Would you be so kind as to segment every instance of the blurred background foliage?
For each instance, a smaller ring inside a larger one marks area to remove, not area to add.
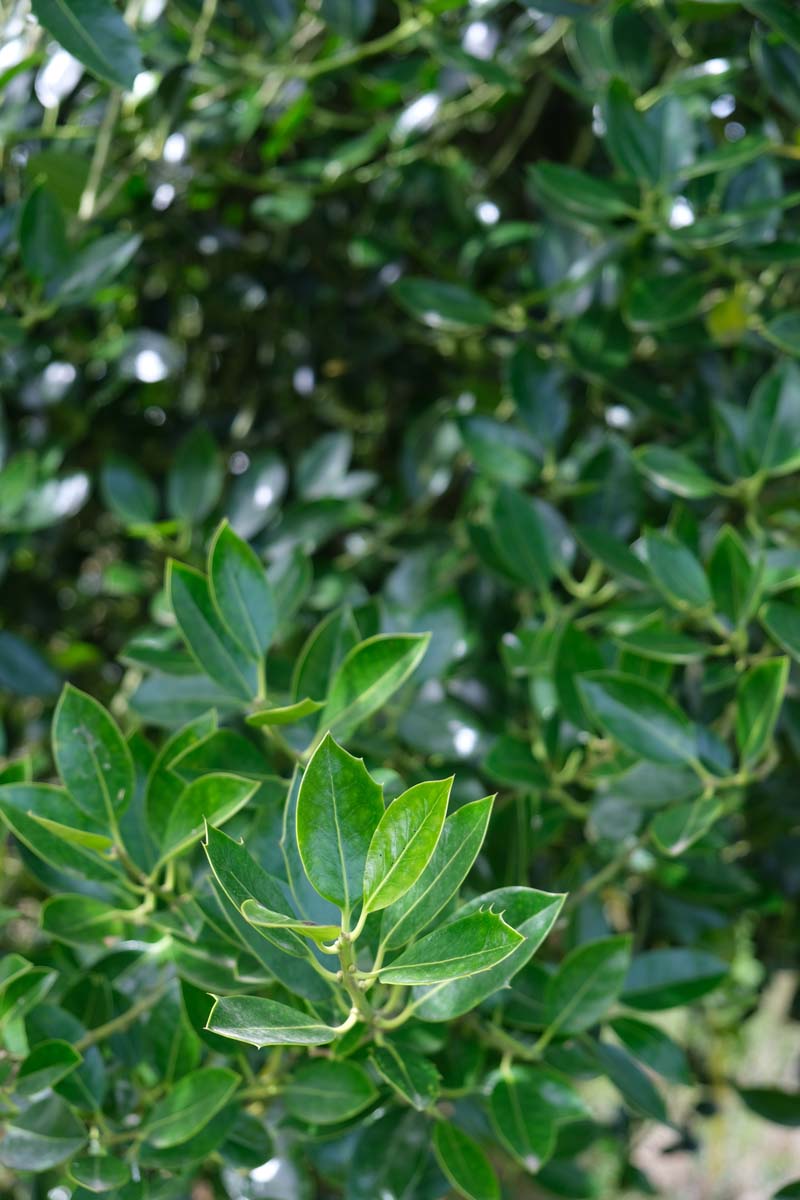
[[[800,843],[795,796],[800,723],[793,664],[758,750],[737,775],[725,744],[735,736],[737,679],[776,650],[800,658],[800,551],[797,540],[800,451],[800,233],[800,13],[789,0],[636,0],[394,4],[376,0],[130,1],[127,34],[112,22],[90,46],[44,1],[4,5],[0,72],[4,207],[1,216],[0,678],[5,749],[43,746],[51,705],[65,677],[104,700],[127,722],[170,727],[219,699],[187,681],[173,626],[160,586],[169,553],[198,562],[221,515],[256,546],[283,598],[284,623],[271,686],[281,694],[307,631],[340,604],[358,609],[361,630],[433,630],[412,704],[370,727],[369,755],[407,772],[456,766],[463,796],[484,794],[487,779],[515,798],[494,826],[489,878],[553,888],[591,882],[572,941],[632,924],[645,946],[672,940],[711,945],[736,967],[706,1016],[713,1031],[731,1039],[776,971],[796,967]],[[592,743],[592,722],[573,675],[613,665],[675,696],[706,734],[706,768],[734,779],[724,805],[692,813],[692,856],[669,824],[653,850],[651,818],[668,792],[642,777],[611,785],[621,762]],[[743,722],[756,724],[775,696],[758,693]],[[74,0],[79,19],[96,20],[91,0]]]

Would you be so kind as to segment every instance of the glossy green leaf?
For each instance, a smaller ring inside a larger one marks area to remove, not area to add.
[[[663,1030],[657,1026],[631,1017],[619,1017],[611,1020],[610,1025],[616,1035],[635,1058],[663,1077],[673,1082],[686,1085],[692,1084],[692,1077],[684,1049]]]
[[[689,803],[677,805],[657,814],[652,821],[650,828],[655,843],[662,852],[673,857],[679,856],[707,833],[722,813],[722,804],[717,796],[701,796]]]
[[[107,938],[111,939],[121,936],[124,926],[120,912],[105,902],[90,896],[59,894],[48,899],[42,908],[41,923],[43,931],[59,941],[77,945],[90,945]]]
[[[749,454],[756,468],[769,475],[782,475],[795,470],[800,464],[800,367],[785,360],[772,369],[758,384],[751,398],[748,415],[747,444]]]
[[[345,657],[333,679],[325,707],[320,718],[320,728],[342,739],[348,738],[365,719],[386,703],[419,664],[427,648],[430,634],[379,634],[355,646]]]
[[[674,764],[691,761],[696,755],[695,730],[684,713],[656,687],[633,676],[610,672],[592,672],[579,680],[579,690],[590,714],[600,727],[627,749],[652,762]]]
[[[465,878],[477,855],[484,840],[493,803],[494,797],[487,797],[463,806],[446,819],[436,848],[420,876],[408,891],[385,910],[382,921],[381,938],[388,949],[399,947],[423,930],[451,899]]]
[[[32,278],[38,281],[47,281],[56,276],[64,267],[69,256],[64,215],[60,205],[54,195],[45,186],[38,186],[28,197],[21,211],[19,229],[20,252],[25,269]]]
[[[663,1098],[652,1080],[625,1050],[615,1045],[600,1042],[594,1048],[596,1057],[601,1068],[619,1091],[625,1101],[634,1112],[666,1124],[669,1120]]]
[[[405,1048],[399,1048],[387,1041],[384,1045],[376,1047],[370,1058],[370,1062],[383,1080],[408,1104],[419,1111],[427,1111],[436,1101],[440,1093],[440,1075],[433,1063],[428,1059]]]
[[[453,1188],[466,1200],[500,1200],[500,1187],[492,1166],[481,1147],[469,1136],[449,1121],[439,1120],[434,1127],[433,1148],[439,1165]]]
[[[52,1087],[78,1067],[82,1061],[81,1054],[67,1042],[60,1039],[51,1039],[39,1043],[34,1047],[21,1064],[15,1081],[14,1090],[20,1096],[30,1097]]]
[[[104,854],[87,845],[84,838],[67,839],[62,835],[65,828],[81,831],[88,821],[86,814],[65,791],[48,785],[23,783],[0,786],[0,813],[10,829],[30,850],[45,862],[69,874],[103,882],[120,883],[120,868]]]
[[[641,448],[636,454],[635,459],[637,466],[657,485],[678,496],[693,499],[702,499],[714,494],[717,486],[714,480],[687,455],[680,451],[667,447],[653,445]]]
[[[108,1155],[90,1155],[73,1160],[70,1166],[70,1175],[81,1187],[92,1193],[106,1193],[122,1187],[128,1182],[131,1176],[130,1168],[122,1159]]]
[[[774,1123],[790,1127],[800,1127],[800,1093],[767,1087],[738,1088],[739,1095],[749,1109],[761,1117]]]
[[[505,987],[510,979],[528,962],[552,929],[564,902],[564,896],[514,886],[499,889],[470,901],[459,910],[459,917],[463,918],[482,911],[490,904],[497,912],[503,912],[505,921],[520,933],[523,939],[512,952],[495,966],[466,977],[415,989],[414,1000],[416,1014],[424,1021],[446,1021],[469,1011]]]
[[[291,724],[301,721],[308,716],[312,715],[324,707],[324,702],[305,698],[295,703],[257,711],[249,715],[246,719],[248,725],[258,728],[267,726]]]
[[[735,626],[750,618],[757,606],[762,573],[759,561],[755,562],[736,530],[729,526],[724,526],[716,538],[708,564],[708,578],[716,611],[724,616]]]
[[[686,1004],[711,991],[725,978],[729,969],[727,964],[715,956],[705,951],[683,948],[647,950],[635,956],[625,981],[622,998],[627,1006],[645,1011],[656,1011]]]
[[[432,329],[456,333],[465,333],[488,326],[494,319],[494,310],[482,297],[459,285],[441,282],[435,280],[408,276],[394,285],[392,292],[398,303],[412,315]]]
[[[256,792],[258,784],[236,776],[219,773],[211,773],[195,780],[182,791],[168,819],[160,861],[165,861],[182,853],[202,837],[206,826],[218,827],[240,810]]]
[[[361,896],[364,868],[371,839],[383,815],[382,790],[369,775],[362,760],[349,755],[328,734],[320,744],[305,770],[297,799],[297,839],[301,858],[308,878],[318,893],[343,909],[349,909]]]
[[[773,29],[784,36],[787,40],[796,50],[800,50],[800,16],[794,6],[786,0],[744,0],[744,6],[752,13],[764,21]]]
[[[63,1162],[81,1148],[87,1139],[87,1130],[68,1105],[57,1095],[52,1095],[35,1102],[5,1122],[4,1135],[0,1142],[0,1164],[12,1170],[31,1171],[44,1171]]]
[[[260,1047],[270,1045],[324,1045],[336,1040],[336,1030],[306,1013],[275,1001],[248,996],[231,996],[217,999],[209,1015],[206,1028],[218,1035]]]
[[[33,7],[34,15],[63,48],[80,61],[86,68],[100,79],[118,87],[130,89],[136,76],[141,71],[141,56],[134,33],[116,8],[106,0],[35,0]]]
[[[104,461],[100,474],[100,489],[104,502],[119,519],[127,525],[147,524],[154,520],[158,511],[158,493],[153,483],[135,462],[115,454]]]
[[[238,642],[233,639],[219,617],[213,603],[207,579],[199,572],[170,560],[167,573],[167,590],[171,607],[189,651],[200,667],[232,696],[247,702],[256,696],[258,687],[256,667],[251,658],[243,652]]]
[[[535,194],[550,208],[560,216],[566,215],[579,221],[592,225],[634,215],[637,198],[631,190],[620,184],[562,164],[553,162],[539,162],[529,168],[529,180]]]
[[[207,429],[198,424],[182,441],[174,457],[167,480],[167,504],[171,515],[191,524],[202,521],[216,505],[222,489],[223,478],[215,441]]]
[[[796,661],[800,661],[800,608],[782,601],[771,601],[761,610],[760,617],[762,622],[767,631],[783,649],[787,651]]]
[[[300,1066],[294,1073],[283,1095],[283,1102],[291,1115],[311,1124],[334,1124],[350,1119],[375,1101],[377,1093],[367,1073],[357,1063],[345,1061],[317,1060]]]
[[[505,922],[502,916],[487,910],[469,914],[421,938],[378,973],[382,983],[413,985],[438,983],[476,974],[495,966],[509,956],[524,940],[523,936]]]
[[[711,593],[707,578],[700,564],[688,548],[671,536],[658,533],[649,533],[645,540],[647,563],[654,581],[669,601],[678,608],[686,607],[696,609],[703,608],[711,603]]]
[[[630,964],[631,941],[627,934],[603,939],[577,947],[565,959],[548,983],[545,999],[546,1025],[556,1027],[560,1033],[576,1033],[588,1029],[604,1016],[619,996]]]
[[[157,1103],[145,1120],[142,1131],[149,1144],[157,1148],[167,1148],[183,1143],[200,1131],[227,1102],[231,1098],[239,1083],[236,1073],[225,1068],[207,1067],[190,1073],[177,1082],[169,1094]]]
[[[131,800],[133,789],[133,767],[129,749],[111,716],[91,697],[67,684],[62,694],[53,721],[53,753],[60,775],[76,804],[89,816],[111,831]]]
[[[761,759],[768,747],[782,706],[788,680],[790,662],[787,657],[769,659],[758,664],[741,676],[736,693],[736,738],[742,763],[749,766]]]
[[[554,570],[552,551],[546,528],[534,503],[530,498],[509,487],[502,487],[492,510],[492,536],[498,552],[507,570],[513,577],[538,590],[545,589],[552,578]]]
[[[552,1153],[556,1143],[556,1121],[551,1106],[544,1102],[539,1085],[530,1080],[533,1073],[528,1067],[515,1065],[500,1075],[493,1086],[489,1100],[490,1115],[499,1140],[526,1171],[535,1174]]]
[[[448,801],[453,781],[451,777],[445,780],[417,784],[395,799],[386,810],[371,839],[365,863],[363,887],[363,908],[366,913],[386,908],[403,896],[418,879],[430,861],[444,826]]]
[[[293,918],[266,908],[256,900],[247,899],[242,906],[242,913],[249,923],[258,929],[287,930],[297,933],[318,943],[329,943],[335,941],[341,931],[339,925],[320,925],[298,918]]]
[[[276,614],[273,596],[264,568],[252,548],[224,521],[217,530],[209,551],[209,577],[214,604],[227,630],[250,658],[259,661],[268,648],[276,625]]]

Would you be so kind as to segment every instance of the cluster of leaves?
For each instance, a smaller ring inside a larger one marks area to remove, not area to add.
[[[778,970],[797,967],[800,572],[796,510],[800,441],[798,173],[800,18],[787,0],[488,3],[254,0],[114,6],[107,0],[41,0],[9,11],[3,53],[2,388],[0,679],[5,730],[0,812],[10,835],[2,852],[4,957],[0,962],[0,1186],[17,1200],[59,1186],[141,1200],[183,1197],[200,1178],[220,1197],[446,1197],[648,1195],[656,1186],[632,1150],[647,1122],[671,1128],[670,1150],[704,1150],[720,1127],[703,1119],[719,1103],[790,1127],[800,1122],[800,1097],[789,1081],[739,1074],[738,1033]],[[767,1192],[797,1171],[766,1163]]]

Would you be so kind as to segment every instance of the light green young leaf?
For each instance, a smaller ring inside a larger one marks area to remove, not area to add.
[[[209,1015],[206,1028],[215,1034],[260,1047],[268,1045],[324,1045],[334,1041],[337,1035],[336,1030],[304,1012],[274,1001],[252,996],[230,996],[217,999]]]
[[[431,859],[444,826],[447,805],[453,781],[451,777],[444,780],[417,784],[395,799],[386,810],[371,840],[365,864],[363,889],[365,913],[384,909],[404,895],[417,880]]]
[[[500,1200],[500,1187],[492,1166],[481,1147],[458,1127],[445,1120],[438,1120],[434,1128],[433,1147],[439,1165],[453,1188],[466,1200]]]
[[[348,738],[362,722],[384,704],[416,668],[425,652],[431,635],[427,634],[378,634],[355,646],[347,655],[336,672],[320,720],[320,728],[342,739]]]
[[[769,744],[783,703],[789,672],[789,658],[782,657],[769,659],[757,664],[740,677],[736,695],[736,738],[742,765],[753,765],[761,759]]]
[[[522,935],[523,941],[504,959],[495,966],[475,974],[426,987],[417,987],[414,992],[416,1015],[423,1021],[448,1021],[473,1009],[484,1000],[496,994],[530,959],[552,929],[564,902],[565,895],[547,893],[524,887],[511,886],[477,897],[462,907],[458,913],[459,918],[478,912],[490,905],[495,910],[503,913],[505,921]]]
[[[54,715],[52,736],[54,758],[64,784],[77,805],[105,829],[115,830],[117,820],[130,802],[133,792],[133,765],[129,749],[113,719],[96,700],[68,684],[63,691]]]
[[[471,867],[484,840],[494,800],[493,795],[460,807],[447,818],[437,845],[423,872],[409,890],[384,911],[381,932],[381,940],[389,950],[399,947],[423,930],[456,893]]]
[[[497,913],[481,910],[460,918],[422,938],[379,972],[379,979],[384,983],[410,985],[427,985],[453,980],[488,970],[505,960],[525,939]]]
[[[296,817],[297,839],[301,859],[309,880],[320,895],[347,911],[361,896],[364,868],[370,842],[384,812],[381,789],[370,776],[363,762],[347,753],[327,734],[308,763],[299,789]]]
[[[310,1124],[335,1124],[349,1119],[374,1102],[377,1092],[366,1072],[355,1062],[320,1059],[300,1065],[290,1077],[281,1096],[289,1114]]]
[[[201,837],[206,825],[216,827],[220,826],[242,808],[253,795],[259,786],[257,782],[229,774],[211,773],[194,780],[182,791],[169,818],[164,838],[164,842],[159,862],[163,863],[183,852]]]
[[[285,929],[299,934],[318,943],[330,943],[336,940],[341,931],[339,925],[320,925],[299,918],[287,916],[269,909],[256,900],[248,899],[243,903],[241,911],[246,920],[257,929]]]
[[[292,704],[259,710],[246,717],[246,724],[258,728],[267,726],[291,724],[300,721],[324,708],[324,702],[308,698],[304,698]]]
[[[248,543],[239,537],[225,519],[218,528],[209,551],[208,571],[212,595],[218,613],[228,632],[252,660],[259,662],[268,649],[276,626],[276,613],[274,600],[264,567]]]
[[[167,567],[166,586],[170,604],[188,649],[194,659],[211,678],[232,695],[243,701],[250,701],[256,696],[258,689],[257,666],[231,636],[220,619],[212,600],[208,580],[200,572],[170,559]]]

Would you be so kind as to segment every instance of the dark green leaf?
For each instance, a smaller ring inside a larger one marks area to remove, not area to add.
[[[105,0],[34,0],[33,11],[38,20],[63,47],[100,79],[122,88],[130,89],[136,76],[141,71],[141,57],[135,36],[116,8]]]
[[[450,1122],[440,1119],[435,1126],[433,1138],[433,1148],[440,1166],[453,1188],[467,1200],[500,1200],[500,1188],[494,1171],[482,1148],[470,1137]]]
[[[231,528],[225,520],[218,529],[209,552],[209,578],[214,602],[225,627],[251,659],[259,661],[268,648],[275,628],[276,618],[273,596],[263,567],[254,551]]]
[[[619,996],[630,964],[631,939],[626,935],[602,939],[578,947],[569,954],[548,983],[545,1001],[546,1024],[557,1028],[562,1033],[576,1033],[588,1029],[604,1016]]]
[[[206,1067],[190,1073],[177,1082],[168,1095],[158,1102],[145,1120],[142,1131],[149,1144],[157,1148],[167,1148],[181,1144],[199,1132],[228,1101],[239,1084],[238,1076],[232,1071],[225,1068]]]
[[[325,1060],[303,1064],[294,1073],[283,1094],[283,1101],[290,1114],[306,1122],[314,1124],[333,1124],[350,1119],[369,1105],[377,1098],[377,1093],[369,1077],[364,1070],[355,1063]]]
[[[579,680],[579,690],[590,713],[603,730],[615,738],[627,749],[651,761],[666,764],[676,764],[693,760],[697,754],[695,731],[688,719],[675,704],[664,696],[658,688],[635,677],[613,672],[593,672]]]
[[[633,960],[625,982],[622,999],[630,1007],[646,1011],[655,1011],[679,1006],[688,1003],[714,989],[728,973],[728,965],[713,955],[701,950],[678,948],[649,950],[637,955]]]
[[[204,671],[234,697],[250,701],[258,692],[257,669],[251,658],[241,650],[239,643],[233,639],[221,621],[213,604],[207,579],[201,573],[170,560],[167,573],[167,591],[172,609],[190,653]]]
[[[91,697],[67,684],[62,694],[54,716],[52,736],[54,757],[62,779],[75,802],[85,813],[107,829],[114,830],[117,820],[128,806],[133,793],[133,765],[129,749],[111,716]]]

